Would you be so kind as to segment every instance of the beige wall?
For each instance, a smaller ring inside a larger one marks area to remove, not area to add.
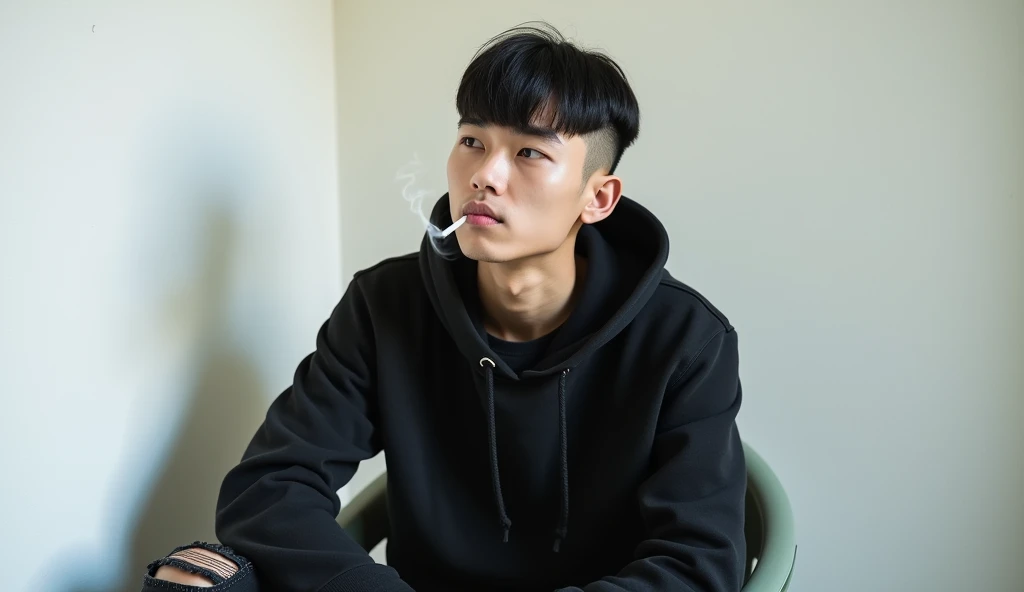
[[[786,484],[795,507],[801,545],[794,591],[1018,590],[1023,577],[1020,555],[1024,547],[1023,462],[1024,360],[1024,43],[1021,2],[812,2],[708,3],[588,1],[493,3],[475,1],[403,2],[339,0],[335,5],[344,268],[348,274],[388,256],[416,249],[422,229],[401,200],[394,173],[417,153],[426,170],[417,186],[445,192],[444,163],[455,133],[454,95],[459,77],[476,47],[493,34],[525,20],[545,18],[588,45],[603,47],[625,67],[641,103],[643,121],[639,143],[627,153],[620,170],[628,194],[660,215],[673,239],[670,269],[722,307],[740,331],[745,400],[740,422],[743,436],[763,452]]]
[[[13,592],[137,592],[144,565],[176,545],[213,536],[213,509],[222,474],[238,459],[271,400],[289,383],[296,365],[314,346],[316,331],[339,297],[341,286],[331,2],[73,2],[0,2],[0,398],[0,589]]]

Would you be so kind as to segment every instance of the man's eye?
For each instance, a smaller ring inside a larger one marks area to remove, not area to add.
[[[481,148],[482,144],[477,139],[470,137],[463,137],[460,143],[466,146],[473,148]]]
[[[541,152],[531,148],[524,148],[518,153],[529,159],[537,159],[545,157]]]

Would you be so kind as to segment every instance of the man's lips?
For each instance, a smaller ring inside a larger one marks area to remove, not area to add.
[[[488,205],[481,202],[474,201],[466,204],[463,208],[462,212],[467,218],[467,222],[474,225],[481,226],[486,226],[498,224],[502,221],[499,215]]]
[[[489,216],[477,214],[469,214],[467,217],[467,222],[472,225],[479,226],[487,226],[501,224],[498,220]]]

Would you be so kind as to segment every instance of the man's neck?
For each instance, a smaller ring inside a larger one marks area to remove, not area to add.
[[[571,238],[557,250],[539,257],[508,263],[478,262],[478,287],[483,310],[485,328],[489,334],[507,341],[522,342],[539,338],[552,332],[566,321],[577,301],[577,293],[586,271],[586,260],[575,256],[575,236]]]

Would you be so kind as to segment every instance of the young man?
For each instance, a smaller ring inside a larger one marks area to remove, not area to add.
[[[461,120],[448,164],[449,193],[436,202],[431,219],[441,229],[466,214],[469,219],[441,246],[425,238],[419,253],[387,260],[357,274],[318,336],[316,351],[300,364],[291,387],[276,400],[241,461],[225,478],[218,505],[217,534],[230,548],[195,545],[150,567],[159,578],[234,589],[308,592],[511,590],[542,591],[739,590],[743,580],[745,464],[735,418],[741,402],[736,333],[722,313],[663,269],[669,251],[666,230],[648,210],[622,196],[622,180],[614,174],[619,158],[638,135],[639,107],[621,69],[608,57],[578,49],[551,30],[520,28],[497,37],[474,58],[461,81],[456,100]],[[335,492],[351,478],[359,463],[384,450],[387,454],[391,524],[387,566],[377,564],[334,522],[340,506]],[[146,577],[154,591],[169,582]],[[454,258],[438,254],[456,245]]]

